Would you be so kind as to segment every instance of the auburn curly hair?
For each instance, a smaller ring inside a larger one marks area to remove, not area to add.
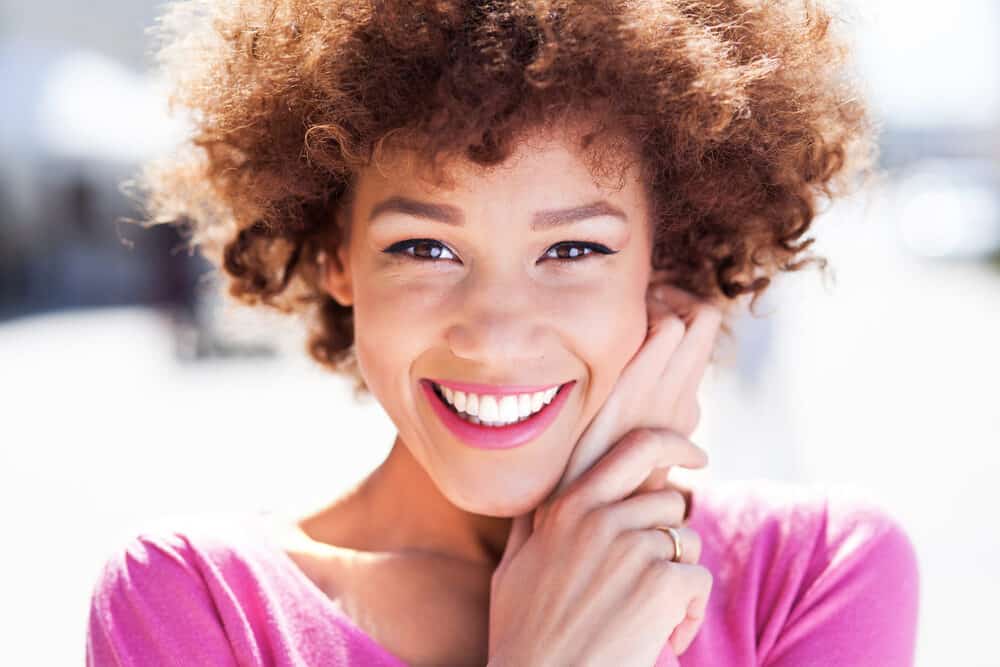
[[[749,293],[755,302],[777,271],[794,271],[825,258],[804,255],[814,239],[804,238],[823,198],[832,199],[851,190],[872,166],[876,152],[872,122],[847,68],[849,48],[832,30],[833,15],[807,0],[183,0],[168,5],[157,26],[157,59],[172,86],[171,107],[187,109],[193,130],[179,152],[145,165],[138,179],[147,214],[143,224],[173,223],[225,275],[232,298],[303,315],[309,328],[308,349],[318,362],[355,378],[355,393],[367,391],[354,357],[352,308],[340,305],[319,287],[319,261],[344,238],[332,214],[350,199],[353,174],[374,162],[390,145],[411,148],[432,167],[445,155],[460,155],[484,166],[503,162],[525,131],[581,111],[598,121],[587,141],[622,130],[636,148],[649,191],[654,239],[652,267],[667,272],[675,285],[720,304]]]

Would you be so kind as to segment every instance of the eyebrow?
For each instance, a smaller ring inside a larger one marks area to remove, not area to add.
[[[464,226],[464,216],[459,208],[449,205],[424,202],[400,196],[393,196],[382,201],[373,208],[369,217],[369,222],[373,221],[379,216],[388,212],[396,212],[456,226]],[[537,211],[532,218],[531,229],[535,231],[568,224],[593,217],[608,216],[616,218],[623,222],[627,221],[627,217],[623,211],[604,200],[599,200],[587,204],[568,208]]]

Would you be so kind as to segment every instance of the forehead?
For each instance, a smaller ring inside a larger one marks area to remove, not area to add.
[[[583,145],[584,126],[566,125],[554,129],[536,129],[526,133],[514,143],[509,156],[502,164],[483,166],[457,154],[440,156],[437,168],[411,151],[399,150],[386,152],[358,174],[355,191],[359,201],[371,203],[372,199],[394,193],[457,201],[516,196],[518,201],[559,198],[569,200],[599,196],[610,198],[632,199],[643,194],[638,157],[634,148],[615,136],[601,137],[587,146]]]

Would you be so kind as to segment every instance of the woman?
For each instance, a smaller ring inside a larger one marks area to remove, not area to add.
[[[795,489],[682,487],[667,480],[670,466],[704,467],[708,456],[688,439],[700,420],[696,392],[728,314],[767,287],[773,274],[806,266],[807,232],[822,197],[838,197],[871,161],[871,125],[842,68],[845,53],[823,9],[794,2],[338,2],[214,0],[175,3],[164,17],[162,61],[175,80],[176,101],[193,112],[192,150],[149,167],[144,177],[151,221],[190,223],[193,243],[221,267],[234,297],[304,315],[313,328],[308,349],[322,365],[350,375],[383,406],[399,431],[387,460],[349,492],[304,517],[254,516],[236,525],[187,526],[139,535],[109,559],[93,591],[87,661],[96,665],[909,665],[913,659],[919,581],[914,550],[901,526],[877,507]],[[330,435],[331,447],[365,447]]]

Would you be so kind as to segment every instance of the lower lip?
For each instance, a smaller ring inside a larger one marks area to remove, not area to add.
[[[467,445],[481,449],[509,449],[525,444],[540,435],[557,417],[566,400],[575,380],[562,386],[550,402],[539,411],[523,421],[499,427],[494,427],[473,424],[464,420],[443,403],[436,393],[431,382],[421,379],[420,384],[434,411],[449,430],[460,440]]]

